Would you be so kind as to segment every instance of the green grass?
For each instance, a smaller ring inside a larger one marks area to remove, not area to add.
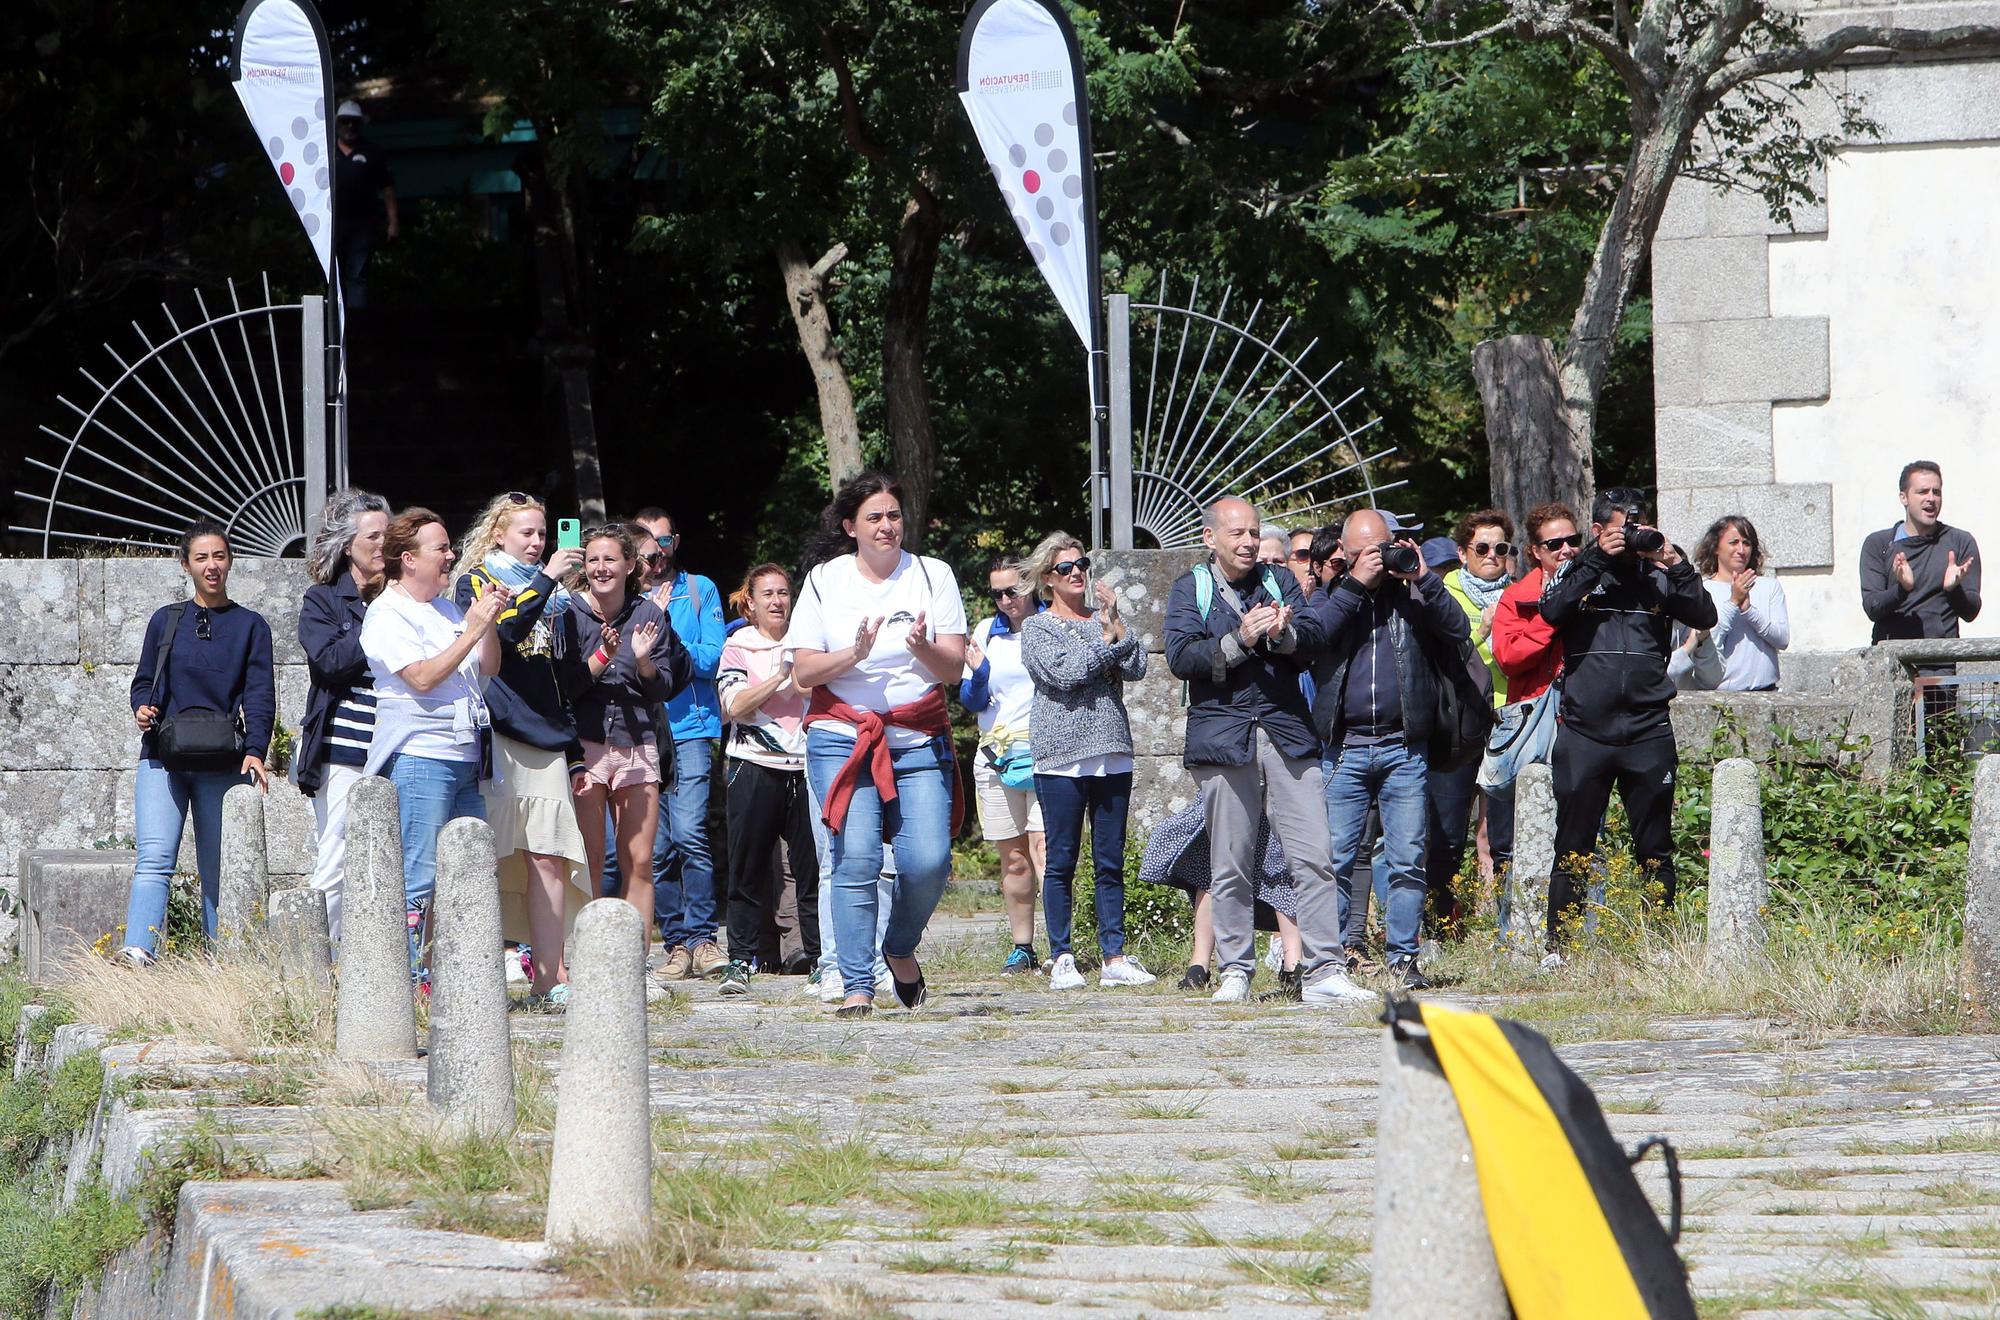
[[[1146,1120],[1177,1121],[1196,1119],[1201,1116],[1207,1104],[1207,1096],[1198,1094],[1166,1099],[1129,1100],[1120,1105],[1121,1112],[1130,1118]]]

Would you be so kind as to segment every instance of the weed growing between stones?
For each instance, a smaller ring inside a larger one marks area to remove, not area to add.
[[[286,981],[280,973],[275,949],[260,940],[222,960],[202,952],[166,954],[152,967],[136,972],[89,954],[74,955],[63,964],[64,998],[77,1019],[105,1026],[114,1036],[174,1040],[218,1046],[237,1059],[252,1061],[272,1049],[332,1050],[335,1012],[333,999],[306,985]]]

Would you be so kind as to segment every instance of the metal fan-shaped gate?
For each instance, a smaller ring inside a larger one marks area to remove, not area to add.
[[[1291,318],[1267,317],[1259,300],[1239,325],[1228,320],[1235,290],[1226,287],[1213,313],[1199,308],[1200,281],[1192,281],[1184,304],[1169,300],[1169,278],[1163,273],[1157,300],[1141,303],[1119,294],[1108,299],[1111,390],[1111,544],[1132,549],[1142,536],[1163,549],[1199,544],[1203,509],[1216,499],[1233,494],[1252,501],[1269,523],[1299,530],[1330,520],[1335,509],[1377,506],[1380,494],[1408,483],[1381,479],[1380,466],[1395,447],[1374,444],[1380,419],[1370,412],[1360,390],[1335,383],[1344,363],[1323,369],[1307,364],[1319,340],[1302,343]]]
[[[230,281],[227,308],[211,312],[204,294],[195,292],[197,319],[185,325],[164,303],[165,333],[151,333],[134,321],[139,351],[123,354],[106,344],[113,370],[80,372],[93,393],[83,405],[57,396],[75,419],[68,435],[46,425],[40,429],[54,442],[48,458],[29,455],[26,464],[49,477],[44,491],[17,490],[18,497],[41,512],[40,525],[14,525],[8,530],[41,536],[44,556],[66,543],[171,549],[190,522],[209,518],[227,527],[239,555],[274,556],[302,553],[308,519],[325,487],[325,375],[323,299],[273,303],[267,276],[248,302]]]

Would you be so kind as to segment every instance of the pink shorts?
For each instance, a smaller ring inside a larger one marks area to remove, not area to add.
[[[632,786],[662,782],[657,749],[651,742],[635,747],[620,747],[583,740],[586,781],[616,791]]]

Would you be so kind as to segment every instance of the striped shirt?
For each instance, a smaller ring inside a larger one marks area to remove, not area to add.
[[[377,696],[371,678],[351,689],[337,703],[330,724],[328,740],[328,763],[359,768],[365,765],[376,719]]]

